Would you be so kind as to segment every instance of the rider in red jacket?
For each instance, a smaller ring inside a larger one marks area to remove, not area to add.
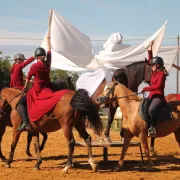
[[[22,69],[32,62],[34,59],[34,57],[33,56],[28,59],[29,60],[23,61],[27,58],[24,57],[24,54],[18,53],[16,55],[15,53],[14,59],[15,63],[13,65],[11,69],[11,76],[10,87],[15,88],[22,90],[23,90],[24,86],[23,79],[23,74]]]
[[[153,73],[151,79],[150,86],[146,87],[143,88],[142,92],[147,91],[149,91],[149,97],[147,98],[151,99],[151,103],[148,110],[150,119],[150,127],[148,130],[148,136],[152,137],[156,137],[156,132],[155,128],[154,119],[156,112],[165,102],[164,90],[165,86],[166,77],[168,74],[164,66],[164,62],[162,58],[157,56],[150,61],[150,63]]]

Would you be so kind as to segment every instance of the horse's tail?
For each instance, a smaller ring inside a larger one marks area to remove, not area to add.
[[[77,110],[81,111],[87,115],[89,123],[93,126],[92,127],[96,132],[96,133],[100,135],[103,129],[103,125],[101,121],[100,117],[98,113],[98,109],[96,105],[94,104],[89,96],[87,91],[84,89],[80,89],[76,91],[75,94],[72,99],[70,103],[72,107],[76,109]]]

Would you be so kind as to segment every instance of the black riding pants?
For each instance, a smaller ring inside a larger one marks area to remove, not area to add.
[[[26,94],[24,94],[20,99],[17,104],[17,106],[20,104],[24,106],[25,108],[27,105]]]
[[[159,108],[162,107],[165,102],[164,98],[160,96],[156,96],[151,98],[151,103],[148,110],[150,118],[150,122],[153,127],[155,124],[154,120],[155,116],[156,113]]]
[[[27,106],[26,94],[24,94],[20,99],[18,103],[17,104],[16,108],[21,117],[24,122],[28,122]]]

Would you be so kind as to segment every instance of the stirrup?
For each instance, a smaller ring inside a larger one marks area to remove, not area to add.
[[[151,137],[156,137],[156,132],[155,128],[151,126],[148,130],[148,136]]]

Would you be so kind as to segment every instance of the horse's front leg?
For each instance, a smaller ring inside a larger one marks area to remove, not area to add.
[[[6,167],[10,168],[11,166],[11,162],[12,164],[13,160],[15,149],[19,139],[21,132],[22,131],[17,131],[13,133],[13,140],[11,144],[11,149],[10,153],[9,158],[6,163],[5,166]]]
[[[142,132],[139,136],[144,149],[146,155],[148,159],[148,161],[147,170],[151,170],[153,166],[153,163],[151,159],[150,154],[148,143],[148,139],[146,133],[144,132],[145,133]]]
[[[124,131],[124,144],[122,150],[120,159],[117,166],[114,170],[115,171],[120,171],[123,165],[125,156],[127,152],[129,146],[132,138],[133,138],[133,136],[129,131],[125,130]]]
[[[33,133],[32,136],[33,136],[34,144],[35,151],[37,155],[37,162],[34,168],[36,170],[40,170],[40,166],[42,162],[41,152],[40,152],[39,137],[39,133]]]
[[[153,157],[157,156],[157,154],[154,149],[155,139],[156,138],[151,138],[151,142],[150,147],[151,156]]]
[[[109,135],[111,126],[114,119],[114,116],[116,112],[117,108],[118,107],[113,107],[112,104],[112,102],[109,106],[108,121],[105,132],[105,138],[106,142],[111,143],[111,140]]]

